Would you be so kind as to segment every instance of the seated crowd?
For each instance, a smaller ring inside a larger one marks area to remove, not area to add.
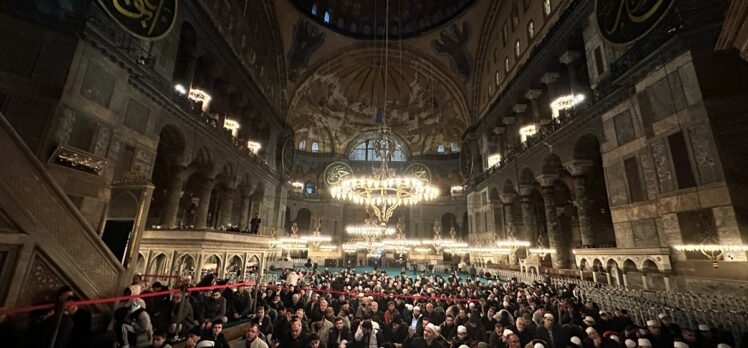
[[[240,346],[251,348],[361,347],[448,348],[481,347],[508,348],[727,348],[736,345],[729,333],[701,325],[680,328],[666,313],[647,321],[645,325],[637,326],[624,309],[602,309],[592,301],[582,301],[574,295],[573,284],[561,287],[545,283],[524,284],[514,280],[461,279],[456,272],[446,277],[435,275],[410,277],[404,273],[395,276],[376,271],[364,275],[350,270],[341,272],[284,270],[281,283],[260,285],[257,302],[253,297],[255,289],[250,287],[229,288],[189,293],[186,299],[182,293],[137,299],[117,304],[108,333],[114,347],[171,347],[169,342],[184,341],[184,347],[229,347],[222,328],[242,323],[247,327]],[[88,347],[92,342],[80,342],[81,324],[90,332],[90,314],[86,322],[79,319],[82,309],[66,307],[55,347]],[[52,315],[34,315],[26,342],[43,340],[41,333],[50,328]],[[161,283],[155,283],[149,287],[137,281],[124,294],[139,294],[145,286],[145,292],[158,292],[166,289]],[[197,286],[220,284],[212,274],[203,278]]]

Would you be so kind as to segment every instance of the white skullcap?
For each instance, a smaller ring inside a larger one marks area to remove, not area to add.
[[[515,333],[511,330],[509,329],[504,329],[503,334],[502,332],[502,337],[503,335],[505,337],[510,335],[513,334]]]
[[[543,318],[547,318],[554,319],[554,318],[553,314],[549,313],[545,313],[543,316]]]
[[[469,346],[462,344],[464,345],[460,345],[459,348],[471,348]]]
[[[635,348],[637,345],[637,343],[631,339],[626,339],[624,343],[627,348]]]
[[[601,310],[600,312],[599,310],[599,315],[607,314],[607,312],[603,310]]]
[[[196,348],[214,347],[216,342],[208,340],[204,340],[197,343]]]
[[[595,324],[595,319],[590,316],[586,316],[583,320],[584,323],[593,324]]]
[[[699,324],[698,326],[698,330],[701,331],[710,331],[710,329],[708,325],[704,324]]]
[[[658,327],[660,325],[654,320],[648,320],[646,323],[647,327],[652,326]]]
[[[719,343],[717,346],[717,348],[733,348],[729,345],[724,343]]]
[[[585,331],[588,335],[592,333],[592,332],[596,332],[595,328],[593,327],[587,327],[585,330]]]
[[[580,338],[576,336],[572,336],[570,339],[570,342],[575,345],[577,346],[581,346],[582,344],[582,342]]]
[[[666,317],[670,317],[668,315],[664,313],[660,313],[659,315],[658,313],[658,319],[660,319],[660,320]]]
[[[616,335],[611,335],[608,337],[618,343],[620,343],[620,338]]]
[[[541,343],[535,343],[533,347],[534,348],[545,348],[545,346]]]
[[[405,304],[405,306],[407,309],[412,311],[413,309],[413,305],[409,304]]]
[[[652,347],[652,345],[649,339],[643,338],[639,338],[638,341],[638,345],[641,347]]]
[[[688,344],[685,343],[680,341],[674,341],[674,348],[689,348]]]
[[[428,329],[432,331],[433,333],[438,334],[439,334],[439,327],[433,324],[434,323],[430,323],[425,327]]]
[[[460,324],[457,328],[457,332],[459,333],[464,332],[462,333],[467,333],[467,330],[465,326],[461,325]]]
[[[421,310],[420,306],[414,306],[413,308],[414,312],[416,310],[420,311]]]

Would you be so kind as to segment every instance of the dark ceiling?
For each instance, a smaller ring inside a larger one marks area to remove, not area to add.
[[[472,4],[476,0],[290,0],[298,9],[316,22],[337,32],[350,37],[361,39],[379,39],[384,38],[386,23],[390,24],[390,38],[402,38],[413,37],[449,22]],[[388,11],[390,16],[384,16]]]

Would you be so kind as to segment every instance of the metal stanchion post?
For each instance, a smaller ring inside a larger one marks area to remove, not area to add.
[[[55,307],[55,324],[53,333],[50,342],[49,347],[54,348],[56,343],[57,337],[59,333],[60,327],[61,326],[64,314],[64,310],[65,304],[70,296],[69,292],[65,292],[57,299],[57,303]]]

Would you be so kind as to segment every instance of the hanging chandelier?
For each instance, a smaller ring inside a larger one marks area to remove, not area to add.
[[[355,246],[359,249],[367,249],[368,253],[372,253],[376,250],[382,248],[383,244],[379,241],[382,237],[395,234],[395,229],[391,227],[387,227],[386,225],[377,225],[370,219],[366,219],[364,224],[358,225],[350,225],[346,227],[346,232],[350,235],[358,237],[364,240],[354,243],[347,244],[349,250]]]
[[[314,230],[311,235],[306,235],[301,237],[300,239],[310,245],[314,249],[320,249],[321,243],[331,242],[332,238],[329,236],[323,236],[320,230],[322,226],[320,218],[317,218],[313,226]],[[296,225],[296,223],[293,224]]]
[[[335,199],[349,202],[357,205],[370,206],[380,225],[385,225],[390,219],[396,208],[400,206],[410,206],[436,199],[439,194],[439,190],[418,177],[396,175],[395,171],[389,167],[392,151],[397,147],[396,143],[391,137],[389,128],[383,126],[380,130],[380,140],[374,143],[374,151],[381,160],[379,168],[373,168],[373,173],[367,177],[351,177],[330,188],[331,195]]]
[[[433,226],[434,236],[431,242],[431,244],[436,251],[438,252],[443,249],[448,252],[459,248],[465,248],[469,244],[455,239],[457,233],[453,227],[450,231],[450,238],[442,239],[441,236],[441,225],[439,221],[435,221]]]

